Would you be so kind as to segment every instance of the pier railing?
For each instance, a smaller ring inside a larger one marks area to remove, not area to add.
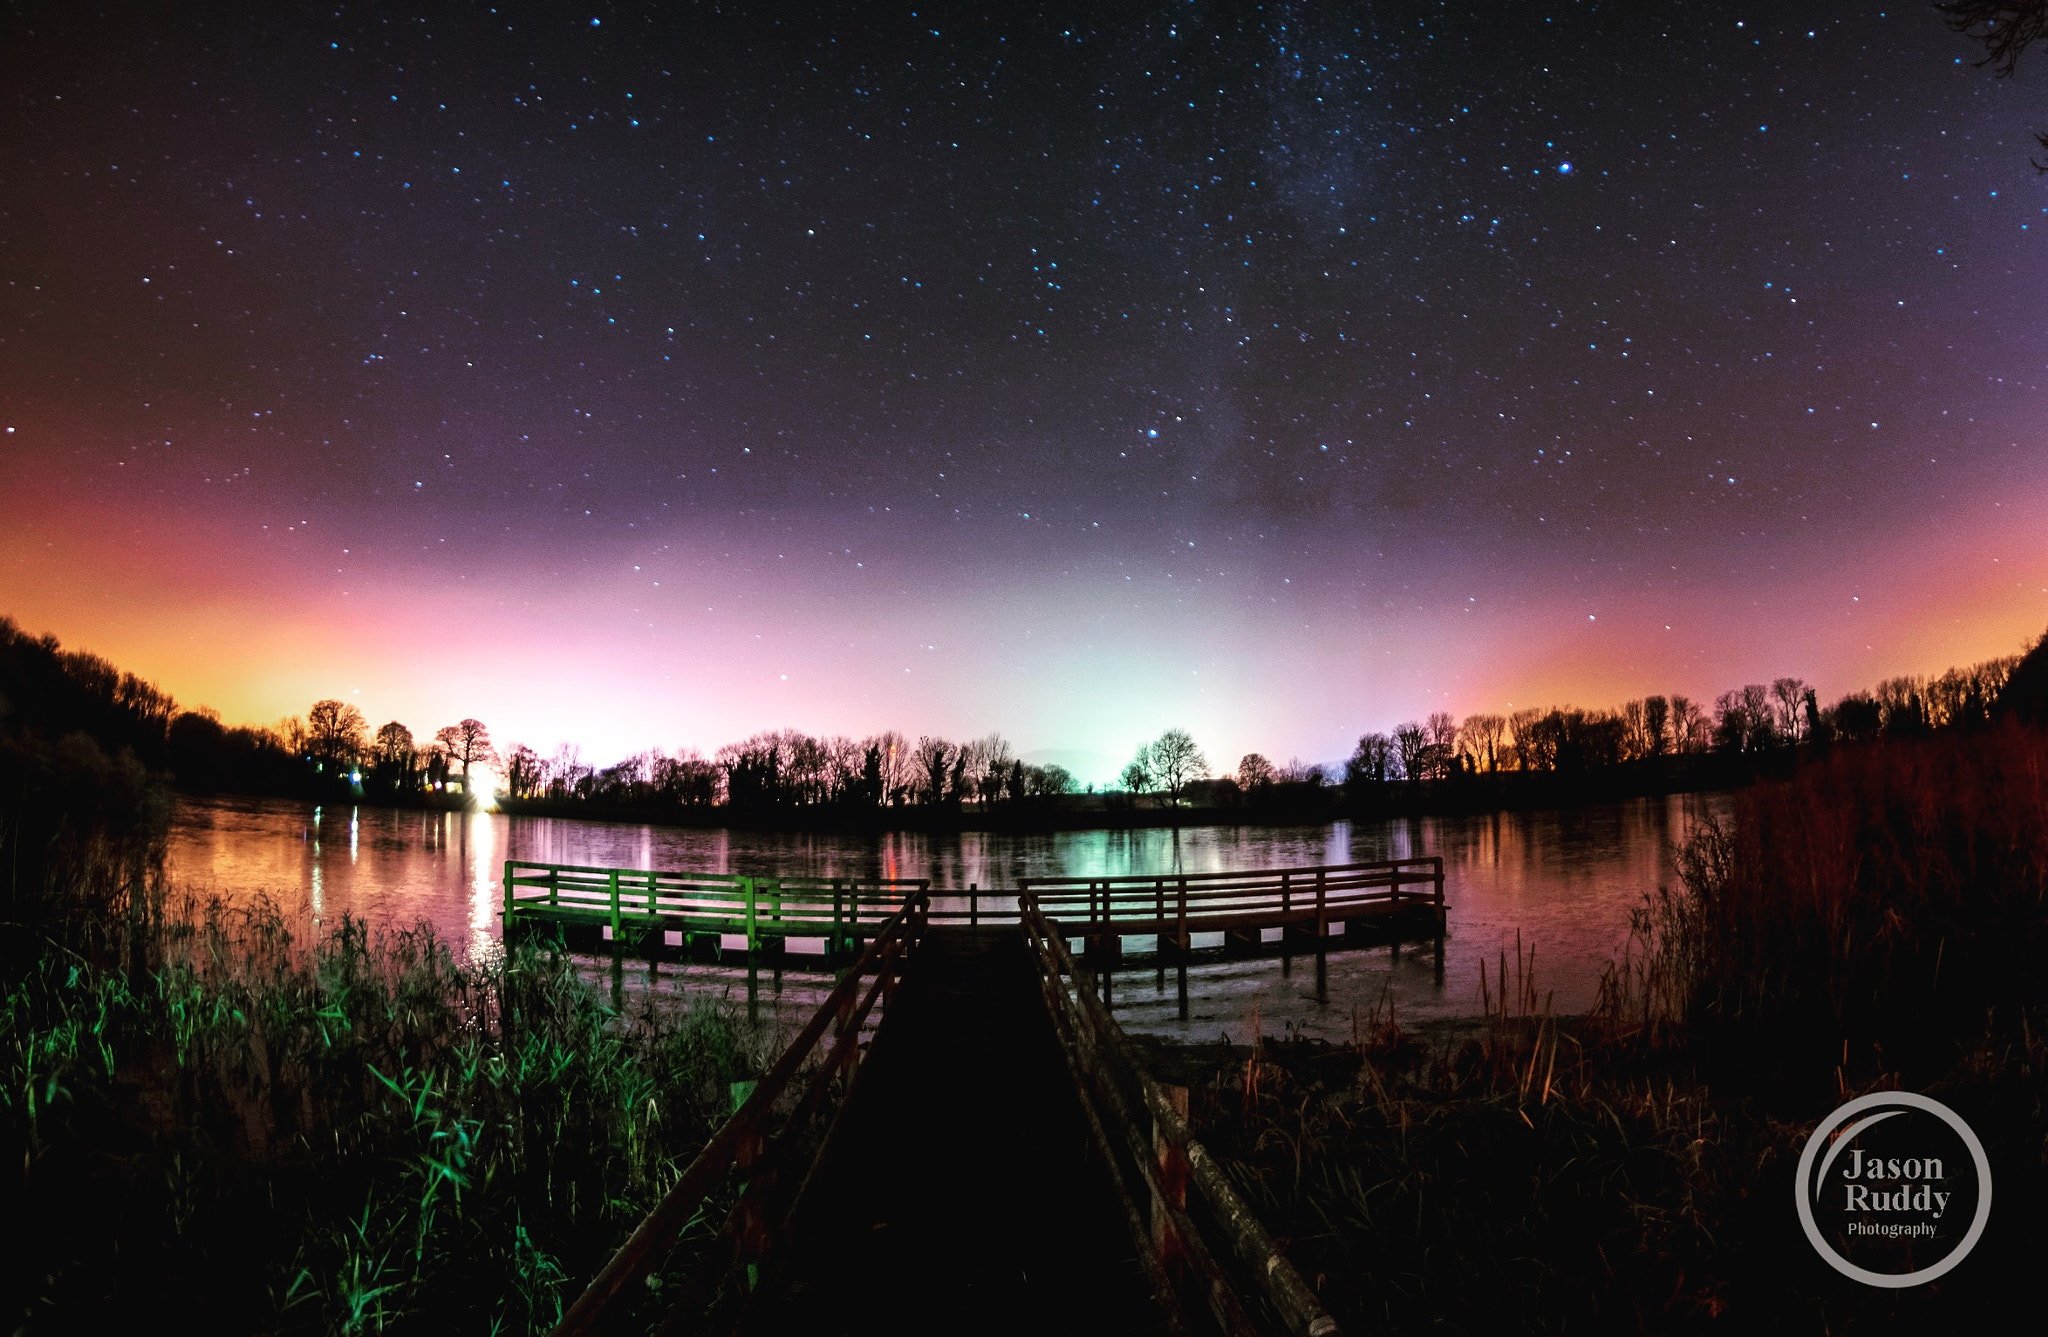
[[[536,924],[609,928],[614,939],[651,931],[743,936],[750,953],[767,941],[798,937],[823,937],[838,950],[850,949],[927,892],[929,880],[787,877],[610,868],[508,860],[504,866],[504,913],[507,929]]]
[[[718,1233],[680,1286],[663,1300],[672,1315],[663,1332],[696,1321],[735,1268],[755,1266],[770,1256],[785,1236],[816,1167],[830,1149],[862,1067],[861,1029],[879,1000],[886,1003],[925,929],[926,896],[917,890],[877,926],[863,954],[842,973],[837,986],[763,1077],[735,1088],[736,1109],[563,1316],[554,1337],[574,1337],[603,1330],[647,1293],[647,1279],[666,1265],[683,1231],[716,1192],[737,1176],[745,1180]],[[832,1106],[833,1081],[844,1074],[847,1097]],[[821,1141],[809,1132],[830,1105],[831,1113]],[[830,1049],[819,1050],[829,1032]]]
[[[1040,985],[1095,1147],[1108,1169],[1147,1280],[1180,1331],[1207,1325],[1187,1322],[1187,1311],[1206,1309],[1217,1330],[1233,1336],[1271,1331],[1274,1321],[1295,1337],[1336,1337],[1339,1328],[1187,1125],[1187,1090],[1159,1085],[1130,1055],[1122,1032],[1096,993],[1094,980],[1068,953],[1065,938],[1071,927],[1048,919],[1036,897],[1026,893],[1020,911],[1024,932],[1039,969]]]
[[[1430,908],[1441,918],[1444,908],[1444,869],[1439,855],[1394,860],[1244,871],[1021,879],[1014,890],[979,887],[934,891],[933,924],[990,925],[1020,923],[1022,898],[1035,896],[1044,912],[1064,925],[1068,937],[1158,935],[1164,944],[1185,948],[1190,933],[1281,927],[1326,934],[1328,926],[1398,910]]]
[[[1025,879],[1019,882],[1020,895],[1035,902],[1047,918],[1057,921],[1067,936],[1158,935],[1162,946],[1187,950],[1192,933],[1209,932],[1244,935],[1275,927],[1326,937],[1329,925],[1414,908],[1431,907],[1441,920],[1444,904],[1444,876],[1441,856],[1294,868],[1211,873]]]

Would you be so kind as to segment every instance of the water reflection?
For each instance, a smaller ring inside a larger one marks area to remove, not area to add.
[[[1316,999],[1314,962],[1273,957],[1203,965],[1191,972],[1191,1017],[1177,1019],[1174,980],[1148,969],[1120,972],[1114,981],[1118,1014],[1136,1028],[1204,1038],[1243,1034],[1254,1004],[1269,1031],[1288,1025],[1335,1040],[1348,1036],[1352,1011],[1389,996],[1403,1016],[1417,1019],[1476,1011],[1481,960],[1494,963],[1519,940],[1535,950],[1538,986],[1560,1011],[1583,1010],[1594,998],[1600,970],[1625,940],[1629,907],[1672,878],[1670,848],[1682,835],[1689,811],[1722,799],[1674,797],[1601,806],[1565,813],[1502,814],[1289,827],[1214,827],[1026,834],[900,832],[869,836],[691,830],[476,814],[351,808],[346,859],[322,843],[322,830],[343,814],[285,801],[227,799],[182,801],[171,837],[172,870],[183,882],[240,899],[267,890],[289,915],[322,925],[345,911],[381,924],[429,919],[475,960],[498,952],[502,865],[505,859],[694,871],[929,878],[937,890],[1010,888],[1022,877],[1216,871],[1441,854],[1445,859],[1450,932],[1443,983],[1436,982],[1426,947],[1331,954],[1326,999]]]

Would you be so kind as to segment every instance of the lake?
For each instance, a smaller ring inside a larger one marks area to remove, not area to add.
[[[1121,969],[1112,981],[1117,1015],[1131,1029],[1196,1040],[1247,1039],[1254,1007],[1268,1034],[1288,1028],[1334,1041],[1349,1038],[1353,1014],[1388,998],[1404,1022],[1473,1014],[1479,1009],[1481,962],[1491,983],[1501,954],[1533,949],[1535,984],[1559,1012],[1584,1011],[1594,1000],[1601,971],[1626,941],[1630,909],[1661,885],[1674,885],[1673,848],[1700,813],[1726,813],[1726,795],[1693,795],[1637,800],[1574,810],[1321,824],[1009,834],[998,833],[843,835],[692,829],[232,798],[181,799],[170,836],[170,872],[182,885],[242,902],[268,892],[300,926],[330,927],[345,913],[384,926],[429,921],[465,955],[484,960],[500,951],[501,870],[505,859],[604,866],[790,875],[926,877],[935,888],[1010,887],[1023,876],[1222,871],[1435,855],[1445,858],[1449,930],[1441,983],[1427,943],[1330,953],[1325,998],[1316,998],[1314,957],[1261,957],[1199,964],[1189,969],[1190,1016],[1178,1018],[1174,973]],[[743,970],[670,964],[661,968],[657,988],[743,992]],[[762,985],[779,1012],[794,1015],[823,996],[819,977],[794,969]],[[645,966],[628,972],[643,986]]]

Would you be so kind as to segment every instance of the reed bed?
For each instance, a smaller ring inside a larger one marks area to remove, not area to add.
[[[1419,1036],[1402,1028],[1389,1005],[1356,1013],[1349,1045],[1253,1035],[1251,1046],[1161,1075],[1190,1084],[1194,1131],[1223,1159],[1347,1331],[1961,1330],[2019,1302],[2048,1233],[2032,1205],[2048,1187],[2048,992],[2038,971],[2048,850],[2048,738],[2013,728],[1842,753],[1739,796],[1732,823],[1697,828],[1679,852],[1680,885],[1645,899],[1630,951],[1614,965],[1591,1016],[1555,1017],[1536,977],[1534,948],[1504,949],[1487,974],[1475,1021]],[[1940,1282],[1899,1293],[1863,1288],[1829,1271],[1806,1243],[1791,1207],[1794,1166],[1810,1127],[1844,1098],[1880,1087],[1925,1090],[1962,1112],[1988,1146],[2004,1212],[1966,1263]]]
[[[649,996],[621,1015],[566,957],[526,946],[489,965],[462,964],[429,925],[377,931],[352,918],[309,940],[293,934],[273,905],[235,906],[163,895],[160,885],[82,940],[49,939],[35,963],[12,974],[0,1004],[0,1120],[19,1168],[13,1219],[35,1225],[0,1262],[21,1327],[174,1318],[215,1329],[354,1333],[391,1330],[528,1331],[547,1326],[694,1155],[730,1107],[730,1084],[758,1072],[765,1043],[720,1002],[662,1006]]]

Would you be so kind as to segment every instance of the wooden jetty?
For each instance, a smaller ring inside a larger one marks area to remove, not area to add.
[[[1012,890],[933,891],[926,879],[796,878],[609,868],[507,861],[504,870],[504,921],[509,934],[552,925],[567,932],[576,947],[603,940],[659,950],[672,932],[683,949],[711,950],[723,938],[741,939],[748,954],[779,951],[792,939],[819,939],[830,965],[851,957],[871,933],[918,893],[935,902],[927,916],[934,925],[1018,925],[1025,900],[1033,900],[1069,939],[1084,942],[1091,962],[1112,967],[1123,960],[1128,938],[1153,939],[1155,953],[1170,960],[1193,956],[1195,935],[1222,935],[1222,952],[1319,950],[1384,943],[1388,934],[1441,937],[1445,914],[1443,861],[1438,856],[1372,862],[1212,873],[1030,878]]]
[[[889,1328],[901,1332],[1097,1330],[1337,1337],[1337,1325],[1188,1126],[1186,1091],[1155,1082],[1135,1058],[1107,1005],[1109,986],[1069,951],[1070,940],[1094,945],[1097,961],[1115,964],[1107,941],[1149,935],[1184,962],[1198,933],[1222,933],[1228,941],[1363,945],[1352,925],[1397,928],[1419,921],[1441,941],[1445,905],[1440,859],[1230,874],[1031,880],[1011,899],[937,910],[922,882],[840,884],[520,864],[507,867],[507,923],[611,927],[615,943],[637,928],[743,935],[751,945],[806,935],[858,946],[830,995],[764,1076],[734,1088],[734,1113],[564,1316],[559,1337],[615,1330],[865,1332],[876,1287],[886,1284]]]
[[[907,1333],[1094,1331],[1336,1337],[1339,1328],[1186,1125],[1186,1093],[1147,1076],[1055,924],[1027,894],[1014,925],[933,926],[925,893],[916,893],[884,924],[768,1074],[735,1090],[736,1111],[565,1314],[557,1337],[625,1330],[846,1333],[871,1331],[882,1303],[891,1332]]]

